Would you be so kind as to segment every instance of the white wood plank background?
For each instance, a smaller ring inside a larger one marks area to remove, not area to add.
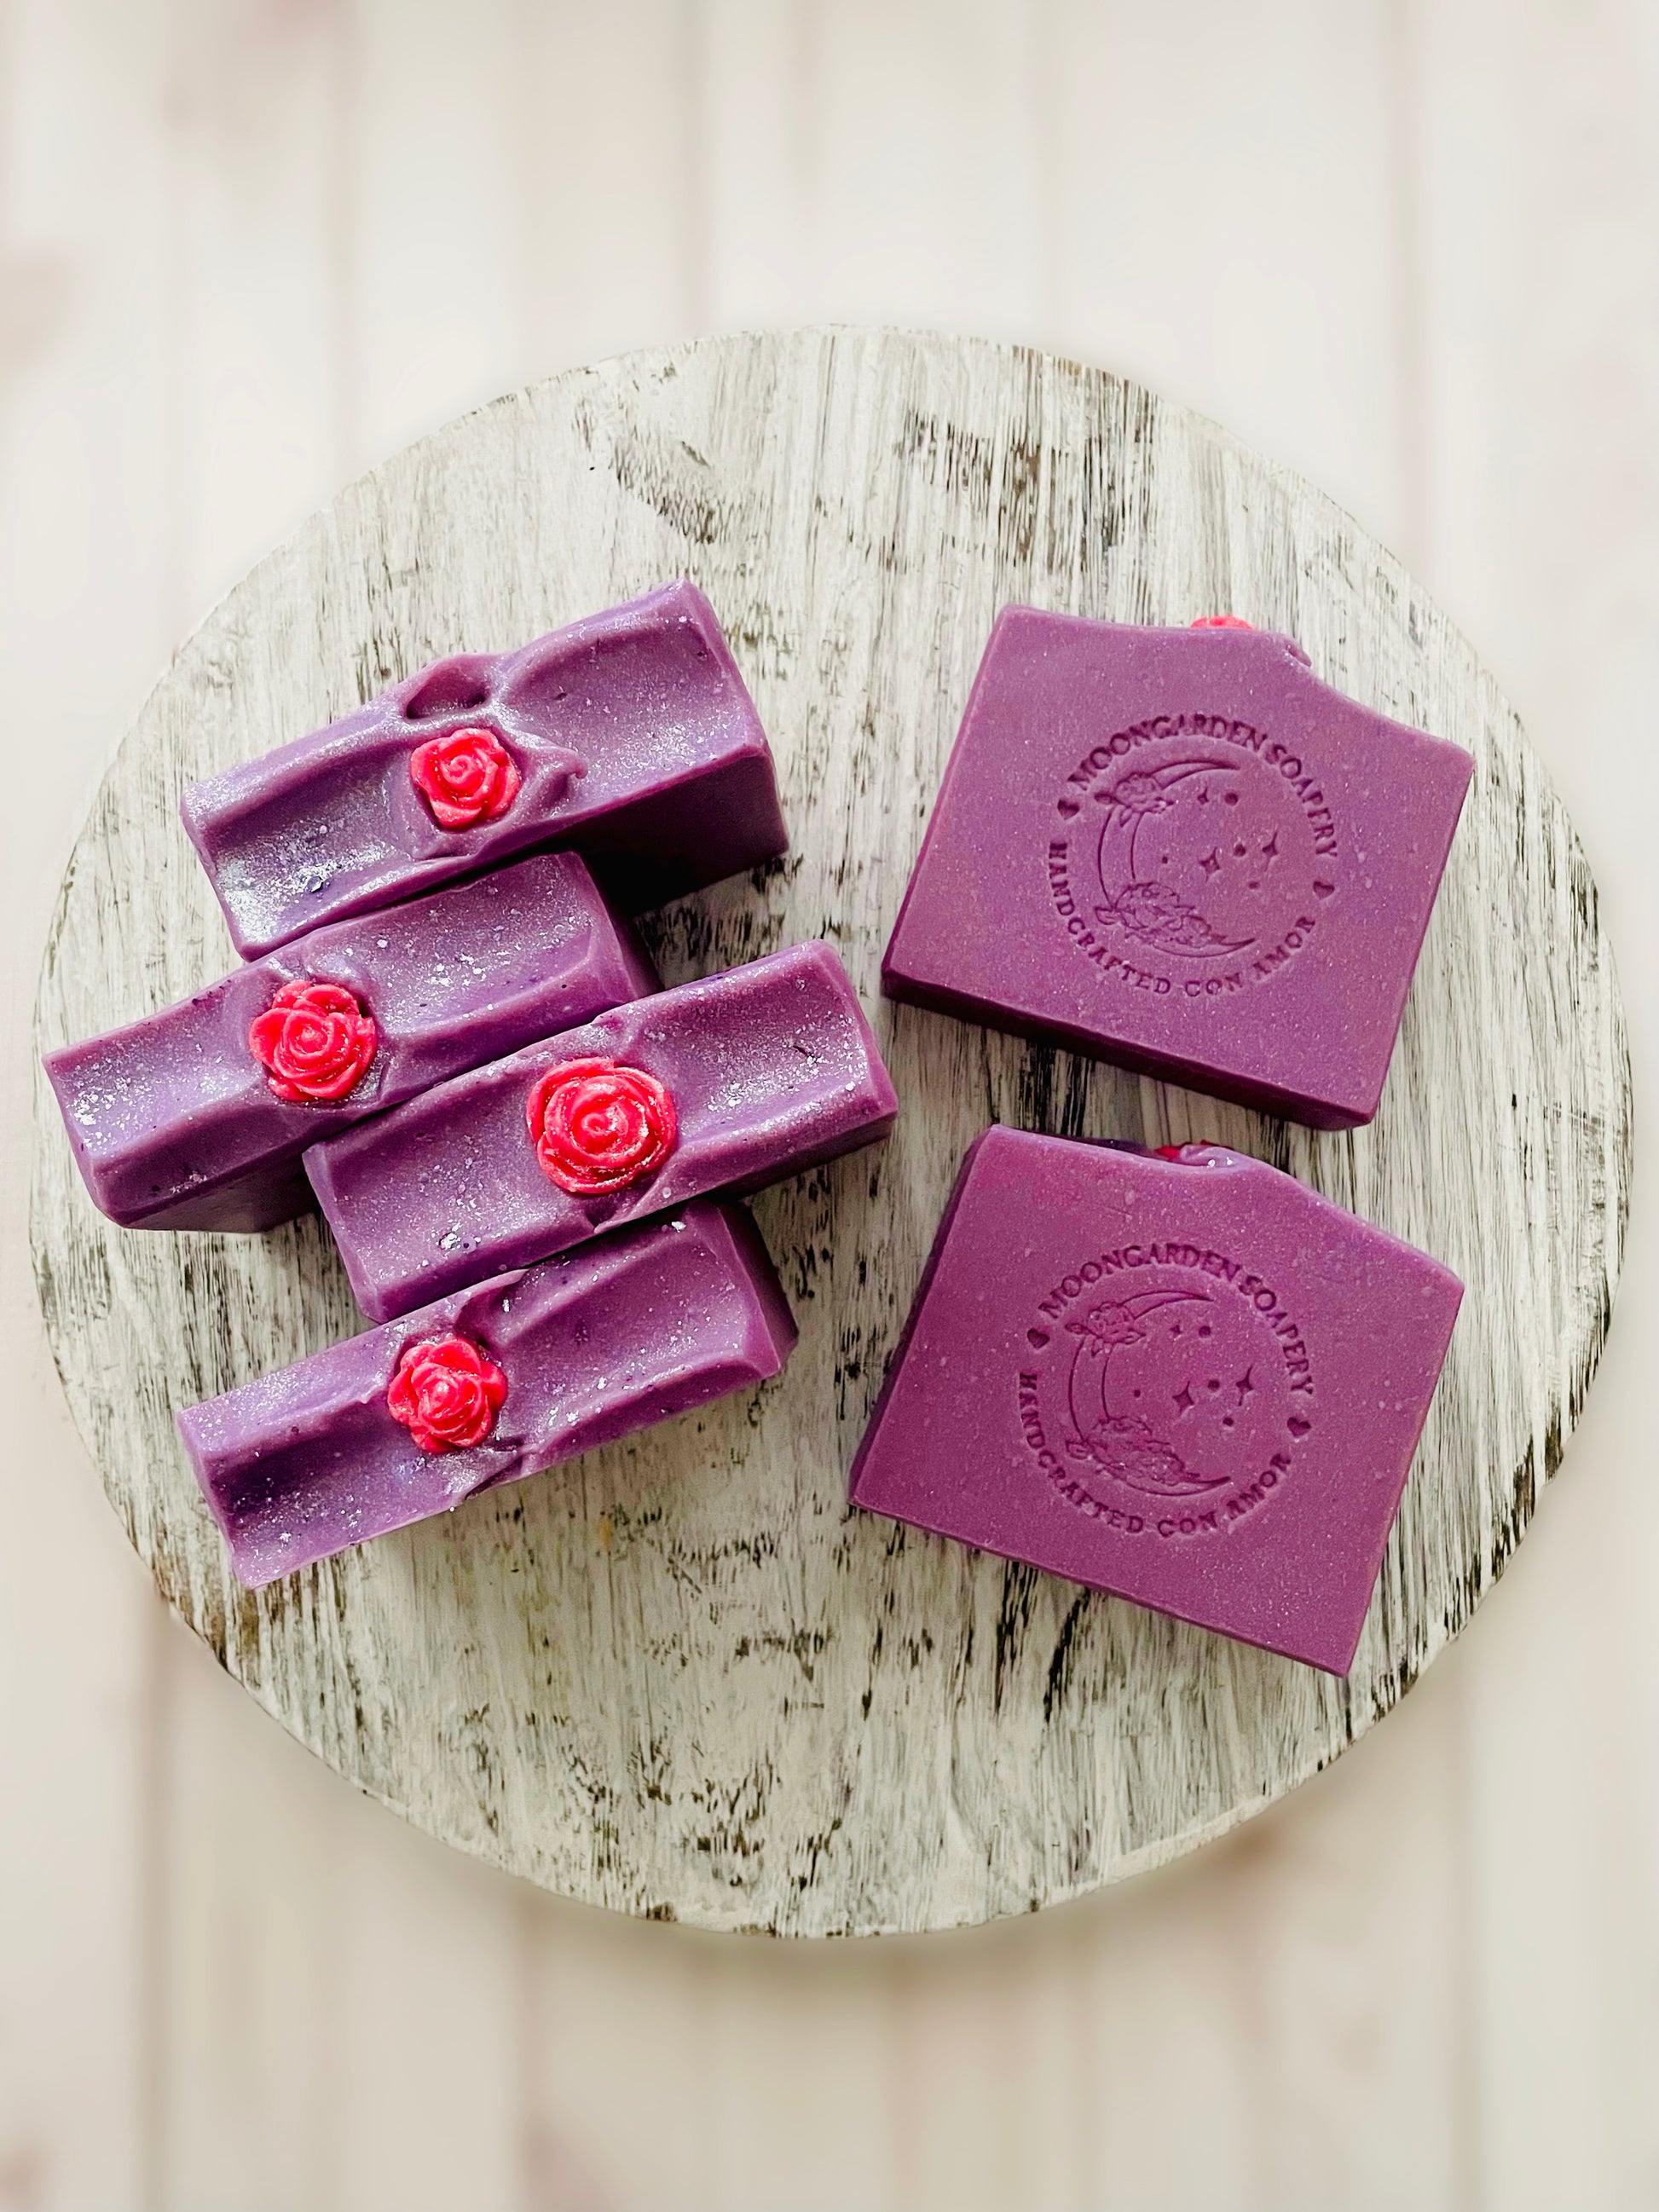
[[[0,641],[13,848],[0,877],[7,1046],[0,1072],[0,1320],[9,1352],[0,1576],[0,2212],[442,2212],[1147,2208],[1609,2208],[1659,2203],[1659,1669],[1650,1626],[1659,1597],[1647,1344],[1659,1320],[1659,1241],[1640,1179],[1619,1318],[1582,1430],[1504,1587],[1398,1714],[1323,1781],[1170,1874],[1024,1924],[874,1947],[764,1947],[606,1919],[490,1876],[360,1801],[279,1733],[160,1612],[72,1433],[36,1322],[24,1240],[29,1001],[56,880],[100,763],[174,643],[243,568],[349,474],[465,406],[568,362],[698,331],[814,319],[933,323],[1099,358],[1215,415],[1346,501],[1461,617],[1521,708],[1588,845],[1625,975],[1643,1139],[1659,1065],[1652,694],[1659,663],[1659,27],[1647,0],[0,0]]]

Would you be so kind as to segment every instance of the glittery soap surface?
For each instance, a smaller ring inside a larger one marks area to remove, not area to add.
[[[701,1203],[569,1257],[494,1279],[386,1328],[365,1333],[179,1415],[179,1429],[201,1486],[229,1542],[238,1577],[255,1586],[345,1547],[453,1507],[480,1491],[525,1478],[582,1452],[780,1371],[796,1339],[793,1323],[760,1239],[742,1209]],[[485,1441],[459,1450],[424,1451],[388,1406],[388,1394],[406,1352],[421,1341],[453,1336],[472,1346],[507,1384]]]
[[[46,1063],[84,1182],[99,1207],[124,1225],[234,1230],[265,1229],[306,1209],[313,1200],[298,1160],[303,1149],[467,1068],[624,1000],[657,990],[655,970],[599,894],[584,863],[571,854],[535,854],[483,878],[305,938],[148,1019],[49,1055]],[[321,1103],[277,1096],[250,1037],[282,993],[319,979],[349,990],[374,1024],[375,1050],[349,1095]]]
[[[765,734],[708,600],[684,580],[509,653],[459,654],[422,671],[325,728],[186,789],[181,805],[186,829],[211,878],[240,951],[259,954],[317,925],[373,909],[536,845],[557,841],[592,854],[626,854],[628,903],[644,907],[773,856],[787,845]],[[469,733],[504,750],[516,781],[503,811],[481,808],[465,826],[445,826],[411,765],[431,747]]]
[[[440,1087],[308,1156],[306,1163],[360,1304],[379,1320],[506,1267],[524,1264],[696,1195],[748,1192],[887,1134],[899,1104],[855,994],[835,952],[815,942],[667,991],[630,1012],[623,1008]],[[655,1165],[622,1188],[587,1193],[564,1188],[547,1173],[526,1120],[531,1098],[551,1071],[585,1060],[615,1061],[661,1084],[673,1106],[674,1142]]]

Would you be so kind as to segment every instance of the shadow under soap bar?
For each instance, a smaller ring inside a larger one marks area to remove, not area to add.
[[[608,892],[629,912],[656,905],[781,854],[787,845],[767,738],[708,599],[684,580],[507,653],[458,655],[430,665],[325,728],[185,789],[183,817],[243,956],[259,955],[319,925],[372,910],[537,846],[569,846],[592,861]]]
[[[1449,1345],[1463,1288],[1446,1267],[1262,1163],[1209,1146],[1184,1146],[1172,1157],[992,1127],[967,1154],[850,1480],[858,1505],[1068,1577],[1342,1675],[1350,1668],[1400,1498]]]
[[[479,1492],[511,1483],[780,1372],[795,1343],[795,1327],[761,1239],[742,1209],[705,1203],[533,1269],[503,1276],[179,1413],[178,1425],[202,1490],[228,1542],[237,1577],[254,1588],[349,1547],[455,1507]]]
[[[313,933],[149,1018],[46,1057],[81,1176],[99,1209],[124,1227],[263,1231],[310,1208],[314,1201],[300,1157],[325,1132],[339,1132],[468,1068],[627,1000],[656,992],[659,979],[628,926],[617,921],[575,854],[537,854],[477,880]]]
[[[306,1165],[361,1307],[380,1321],[484,1276],[530,1262],[699,1195],[741,1195],[886,1136],[898,1103],[857,997],[835,952],[814,942],[659,994],[428,1091],[400,1109],[307,1154]]]
[[[1001,612],[988,643],[882,967],[886,995],[1053,1042],[1322,1127],[1351,1127],[1376,1114],[1410,984],[1474,764],[1463,750],[1369,710],[1318,680],[1291,640],[1240,626],[1164,629],[1110,624],[1015,606]]]

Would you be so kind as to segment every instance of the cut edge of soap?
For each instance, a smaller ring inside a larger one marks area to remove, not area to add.
[[[1363,1096],[1318,1097],[1220,1074],[1205,1066],[1140,1048],[1003,1001],[989,1000],[900,968],[890,943],[881,965],[881,990],[890,1001],[1064,1049],[1075,1054],[1324,1132],[1340,1133],[1366,1125],[1377,1115],[1387,1076],[1387,1066]]]

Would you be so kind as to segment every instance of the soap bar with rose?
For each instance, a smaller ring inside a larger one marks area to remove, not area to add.
[[[453,1508],[482,1491],[508,1484],[780,1372],[796,1340],[793,1319],[760,1238],[741,1208],[704,1202],[542,1265],[501,1276],[179,1413],[178,1425],[201,1487],[228,1542],[234,1572],[254,1588],[347,1547]]]
[[[1446,1355],[1463,1288],[1446,1267],[1261,1162],[1210,1145],[1186,1145],[1164,1155],[993,1127],[966,1158],[850,1479],[857,1504],[1342,1674],[1349,1671],[1403,1487]]]
[[[1465,751],[1358,704],[1318,679],[1293,641],[1230,620],[1174,629],[1117,625],[1012,606],[995,623],[883,963],[888,996],[1047,1041],[1323,1127],[1348,1127],[1373,1117],[1474,763]]]
[[[46,1062],[82,1176],[99,1209],[124,1226],[248,1231],[269,1228],[314,1205],[301,1155],[322,1133],[347,1127],[472,1066],[659,987],[655,972],[628,925],[611,912],[580,857],[562,853],[534,855],[480,878],[301,939],[184,1001],[126,1028],[49,1054]]]
[[[833,951],[812,942],[703,980],[684,983],[434,1088],[403,1107],[307,1153],[306,1164],[361,1307],[381,1321],[483,1277],[536,1260],[701,1194],[740,1195],[886,1136],[897,1112],[897,1100],[854,989]]]
[[[767,738],[708,599],[684,580],[508,652],[453,656],[426,667],[321,730],[186,788],[181,803],[185,827],[210,878],[239,952],[257,957],[308,930],[401,900],[537,846],[565,846],[587,856],[616,902],[630,912],[652,906],[781,854],[787,843]]]

